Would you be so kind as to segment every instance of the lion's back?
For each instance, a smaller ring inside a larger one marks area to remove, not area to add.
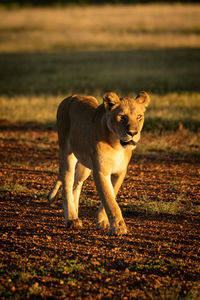
[[[92,125],[92,120],[98,106],[98,102],[97,99],[91,96],[74,95],[64,99],[60,104],[58,108],[57,115],[57,127],[60,144],[64,140],[70,136],[71,138],[75,136],[77,142],[77,137],[83,136],[87,136]]]
[[[98,102],[96,98],[91,96],[74,95],[64,99],[60,104],[58,108],[57,115],[57,122],[58,120],[63,118],[65,119],[70,115],[75,114],[77,118],[78,116],[78,115],[83,113],[84,112],[88,111],[90,113],[95,110],[98,106]]]

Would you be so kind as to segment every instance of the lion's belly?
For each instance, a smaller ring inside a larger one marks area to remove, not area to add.
[[[89,169],[93,170],[92,169],[92,162],[91,157],[85,154],[86,153],[81,153],[77,151],[74,151],[74,154],[78,161],[83,165]]]
[[[80,138],[78,144],[77,141],[73,139],[71,140],[70,141],[70,148],[73,153],[79,162],[86,167],[90,169],[92,169],[92,163],[91,156],[89,152],[89,149],[88,144],[85,143],[85,141],[81,143]]]
[[[92,169],[92,162],[90,152],[90,148],[91,141],[89,132],[91,132],[89,130],[91,126],[89,122],[87,126],[85,126],[85,132],[88,134],[83,135],[80,129],[80,124],[75,123],[71,124],[71,129],[70,136],[68,141],[70,148],[70,149],[74,154],[77,159],[81,164],[90,169]]]

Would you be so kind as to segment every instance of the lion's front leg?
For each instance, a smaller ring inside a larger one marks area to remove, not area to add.
[[[61,157],[63,165],[64,165],[63,172],[63,203],[64,215],[66,223],[67,228],[71,227],[72,228],[80,228],[82,227],[82,223],[80,219],[78,218],[78,214],[76,206],[74,200],[73,191],[74,179],[75,167],[77,160],[73,154],[73,153],[67,155],[66,154]]]
[[[118,235],[125,234],[127,233],[127,229],[120,209],[116,201],[113,186],[111,181],[111,177],[110,175],[106,175],[106,177],[103,173],[96,171],[94,171],[94,178],[97,189],[101,200],[106,212],[109,221],[110,227],[108,233],[110,234],[114,234]]]
[[[108,228],[109,224],[108,218],[104,207],[102,203],[101,203],[98,210],[97,215],[97,229],[104,229]],[[124,170],[118,174],[115,174],[111,176],[111,179],[114,191],[115,196],[116,198],[119,189],[123,181],[126,174],[126,169]]]

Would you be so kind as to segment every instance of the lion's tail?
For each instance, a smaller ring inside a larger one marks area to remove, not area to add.
[[[55,184],[53,189],[52,189],[48,195],[48,199],[51,204],[55,199],[58,191],[62,183],[62,181],[58,178]]]

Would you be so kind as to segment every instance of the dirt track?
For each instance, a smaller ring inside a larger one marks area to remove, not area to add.
[[[200,219],[195,207],[199,207],[200,201],[200,183],[199,176],[200,164],[194,160],[179,161],[154,155],[135,155],[132,160],[124,183],[119,193],[118,199],[124,214],[128,229],[128,235],[121,237],[110,237],[103,231],[96,231],[94,220],[98,205],[98,198],[92,178],[88,179],[84,185],[81,198],[80,213],[84,226],[82,230],[75,231],[65,228],[60,195],[56,204],[50,206],[46,197],[56,178],[54,170],[57,166],[57,138],[55,132],[36,128],[30,129],[17,126],[2,126],[0,138],[0,240],[0,298],[5,299],[45,298],[58,299],[74,298],[83,299],[111,299],[179,299],[191,295],[195,300],[200,286],[199,227],[200,229]],[[178,201],[179,212],[175,214],[150,214],[136,210],[129,204],[141,200],[163,202]]]

